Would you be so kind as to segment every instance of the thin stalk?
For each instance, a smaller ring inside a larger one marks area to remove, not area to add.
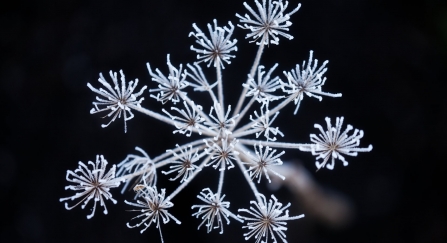
[[[219,198],[221,197],[221,193],[223,185],[223,180],[225,172],[225,163],[221,163],[221,168],[222,170],[220,172],[219,182],[218,186],[218,190],[217,194]]]
[[[256,187],[256,186],[252,180],[247,172],[247,171],[239,157],[240,156],[236,156],[236,161],[239,166],[244,177],[247,181],[247,182],[252,190],[256,198],[259,203],[262,202],[262,201],[259,195],[260,194]],[[241,150],[240,153],[243,157],[243,153]]]
[[[224,111],[224,104],[223,87],[222,80],[221,67],[219,59],[216,59],[216,64],[215,62],[216,68],[217,77],[218,85],[218,96],[219,102],[222,108],[223,113]]]
[[[249,102],[244,108],[240,114],[239,112],[239,116],[236,119],[234,126],[231,128],[234,129],[236,127],[242,117],[244,117],[245,113],[250,109],[252,105],[255,100],[255,96],[253,96]]]
[[[239,132],[235,133],[237,132],[232,133],[231,136],[234,137],[240,138],[248,135],[254,134],[263,130],[260,128],[255,128],[253,129],[249,129]]]
[[[239,139],[239,143],[247,145],[252,145],[261,144],[264,146],[268,146],[274,148],[294,149],[298,149],[307,148],[311,146],[311,144],[306,144],[292,143],[276,142],[272,142],[266,141],[260,142],[259,140]]]
[[[263,44],[260,44],[258,49],[257,54],[250,72],[250,77],[254,77],[257,68],[258,68],[260,61],[264,48],[265,45],[264,44],[266,36],[266,34],[263,35],[261,42]],[[235,110],[234,109],[233,116],[239,113],[240,110],[243,104],[248,88],[246,87],[244,87],[242,92]],[[248,84],[248,82],[249,78],[247,78],[246,84]]]

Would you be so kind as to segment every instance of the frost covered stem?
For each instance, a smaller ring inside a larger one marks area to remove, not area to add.
[[[239,139],[239,143],[246,145],[254,145],[261,144],[264,146],[268,146],[274,148],[293,149],[310,148],[311,146],[311,144],[307,144],[291,143],[277,142],[273,142],[265,141],[261,142],[258,140],[243,139]]]
[[[234,126],[233,125],[232,130],[236,127],[242,117],[244,117],[246,113],[251,107],[251,106],[256,99],[254,95],[250,100],[248,104],[247,104],[239,115],[236,119]]]
[[[255,196],[258,202],[262,202],[260,197],[259,194],[260,194],[256,187],[256,186],[251,178],[250,177],[248,172],[247,174],[247,170],[244,166],[239,156],[237,156],[236,159],[236,161],[241,170],[241,171]],[[242,151],[240,151],[240,156],[242,157],[246,157]],[[242,158],[245,160],[247,160],[247,158]]]
[[[225,167],[225,163],[221,163],[221,167],[219,181],[217,194],[219,197],[219,198],[221,197],[221,193],[223,185],[223,181],[225,170],[226,172]]]
[[[209,160],[210,160],[211,156],[208,156],[199,166],[194,172],[188,179],[188,180],[183,182],[175,191],[171,193],[168,197],[171,200],[189,184],[198,173],[202,170]]]
[[[262,43],[264,43],[266,39],[266,35],[264,34],[261,41],[258,49],[257,54],[250,72],[250,76],[248,77],[254,77],[256,71],[260,62],[260,61],[263,51],[265,45]],[[242,106],[248,89],[247,87],[244,87],[242,92],[235,110],[234,109],[233,116],[239,113],[240,110]],[[249,78],[247,78],[246,84],[248,84],[248,82]]]
[[[218,84],[218,96],[219,102],[222,108],[223,113],[224,111],[224,103],[223,89],[222,80],[221,67],[219,59],[217,59],[216,62],[216,69]]]

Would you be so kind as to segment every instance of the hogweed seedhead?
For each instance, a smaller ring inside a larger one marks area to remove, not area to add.
[[[254,42],[261,38],[261,41],[255,43],[258,45],[268,45],[269,43],[278,45],[279,41],[278,34],[290,40],[294,37],[286,33],[289,29],[288,29],[292,24],[289,20],[291,15],[298,11],[301,6],[301,3],[289,13],[284,13],[288,5],[288,1],[282,2],[282,0],[277,1],[267,0],[269,1],[263,0],[262,5],[260,4],[258,0],[255,1],[258,12],[254,11],[248,4],[244,2],[245,8],[253,15],[254,19],[252,19],[247,13],[243,16],[236,14],[236,15],[244,25],[237,25],[241,28],[250,30],[252,32],[246,35],[245,39],[253,38],[254,40],[249,42]]]
[[[122,70],[120,70],[121,80],[121,87],[119,87],[116,71],[114,74],[111,70],[110,72],[110,76],[113,82],[113,87],[107,82],[101,72],[98,80],[106,89],[101,88],[99,89],[94,88],[90,83],[86,83],[90,90],[102,96],[103,98],[97,96],[96,98],[97,102],[92,102],[95,107],[90,110],[90,113],[93,114],[104,111],[111,111],[105,116],[112,117],[109,123],[101,125],[103,128],[106,127],[118,117],[119,119],[123,113],[125,128],[125,134],[127,131],[127,126],[126,122],[134,117],[129,105],[134,105],[140,107],[141,102],[145,99],[143,97],[138,100],[136,99],[142,95],[147,86],[144,86],[138,93],[134,93],[135,88],[138,84],[138,79],[135,80],[135,82],[131,81],[127,84],[125,80],[125,76]],[[100,108],[97,106],[105,106],[105,108]]]
[[[93,205],[92,212],[87,216],[88,220],[94,216],[97,202],[100,202],[100,206],[104,207],[104,214],[108,214],[104,199],[111,200],[115,205],[117,201],[113,199],[109,189],[118,187],[121,181],[115,180],[115,165],[106,173],[107,162],[102,155],[97,155],[96,159],[96,163],[90,161],[87,163],[93,167],[90,170],[83,162],[79,162],[79,167],[74,171],[67,170],[66,180],[77,185],[70,185],[65,187],[66,190],[80,191],[73,196],[60,199],[60,202],[79,199],[81,200],[73,206],[69,208],[68,203],[65,203],[65,209],[70,210],[77,206],[81,203],[84,202],[81,207],[84,209],[90,200],[93,199]]]
[[[127,222],[127,227],[132,228],[139,227],[143,225],[143,229],[139,232],[142,233],[153,223],[156,225],[160,232],[161,241],[164,242],[163,239],[160,226],[160,221],[164,224],[168,223],[171,219],[178,224],[182,223],[172,215],[167,210],[175,205],[170,201],[170,198],[165,198],[165,189],[161,189],[161,193],[158,192],[156,186],[152,187],[145,185],[140,185],[135,189],[139,192],[139,200],[135,202],[131,202],[125,201],[126,204],[139,208],[135,210],[131,210],[142,213],[137,216],[132,218],[131,220],[137,219],[141,219],[140,222],[133,225]]]
[[[310,148],[313,155],[317,155],[316,165],[318,170],[325,167],[331,170],[334,169],[335,159],[342,161],[344,166],[348,166],[348,163],[342,155],[343,154],[351,156],[357,156],[358,152],[369,152],[373,149],[371,144],[366,148],[359,148],[360,140],[364,135],[362,130],[355,129],[352,135],[346,134],[354,128],[350,124],[342,133],[341,127],[343,123],[344,117],[337,117],[335,127],[332,127],[330,118],[326,117],[325,119],[327,124],[327,131],[324,131],[322,126],[315,124],[314,127],[319,129],[321,133],[318,136],[314,134],[310,135],[311,140],[314,144]],[[302,151],[309,151],[309,148],[303,147]],[[318,159],[323,159],[320,163]],[[331,163],[327,163],[331,159]]]
[[[201,172],[218,173],[215,177],[218,185],[216,193],[207,187],[197,197],[204,203],[192,206],[196,211],[192,215],[202,220],[198,228],[204,225],[209,233],[213,228],[223,232],[223,224],[232,218],[241,223],[244,219],[247,224],[243,228],[249,230],[244,235],[246,239],[254,238],[256,242],[286,242],[287,221],[298,219],[305,216],[289,216],[288,210],[290,203],[284,206],[272,195],[268,201],[258,190],[258,184],[263,176],[269,183],[272,175],[284,180],[284,176],[278,173],[283,163],[280,157],[285,154],[285,149],[307,151],[317,156],[317,168],[333,168],[335,158],[347,163],[341,154],[354,156],[359,152],[371,151],[372,147],[359,148],[359,141],[364,132],[357,130],[350,136],[351,125],[342,133],[341,128],[343,118],[337,119],[336,126],[332,127],[327,117],[328,128],[325,132],[320,125],[315,125],[322,133],[318,135],[310,134],[312,144],[278,142],[285,134],[273,123],[279,119],[281,110],[289,104],[294,104],[296,113],[305,94],[322,100],[322,96],[338,97],[342,95],[323,92],[322,87],[326,81],[327,61],[319,66],[311,51],[309,60],[288,72],[283,71],[287,80],[282,81],[275,73],[278,63],[267,70],[260,64],[265,45],[279,43],[279,36],[293,38],[288,32],[290,16],[300,9],[300,5],[286,14],[287,1],[255,0],[257,12],[244,2],[250,15],[238,16],[243,24],[238,26],[251,31],[245,38],[253,38],[258,45],[258,50],[250,71],[242,74],[239,85],[223,82],[224,63],[229,65],[233,51],[237,50],[236,39],[231,40],[234,28],[231,22],[225,27],[209,24],[207,35],[193,23],[193,31],[188,35],[196,37],[196,45],[190,48],[198,55],[195,63],[186,65],[188,70],[172,65],[168,54],[167,63],[170,72],[164,75],[158,68],[153,71],[147,63],[148,73],[157,86],[149,90],[150,96],[168,107],[158,112],[140,106],[143,98],[137,99],[146,87],[134,94],[137,82],[126,82],[121,71],[121,89],[118,85],[116,74],[111,73],[113,85],[109,85],[101,75],[99,80],[106,88],[97,90],[88,84],[89,89],[102,96],[94,102],[92,113],[110,109],[111,122],[123,114],[126,121],[133,117],[132,111],[137,111],[173,127],[172,136],[186,135],[190,141],[184,144],[172,143],[176,146],[152,158],[143,150],[137,147],[138,155],[130,154],[119,165],[116,179],[114,165],[106,174],[105,167],[106,163],[101,156],[96,164],[89,162],[94,167],[91,171],[81,161],[76,172],[67,171],[67,181],[78,184],[66,188],[82,192],[62,200],[80,199],[84,206],[94,198],[93,216],[98,200],[105,209],[103,198],[114,201],[108,189],[118,186],[121,181],[125,182],[122,192],[133,186],[136,201],[126,203],[134,207],[139,214],[128,223],[127,227],[142,227],[141,232],[153,225],[161,231],[161,223],[167,223],[171,220],[181,223],[167,211],[173,206],[173,199]],[[229,211],[230,200],[224,201],[224,178],[231,178],[226,173],[233,173],[232,168],[239,168],[255,199],[249,209],[239,209],[245,216],[236,216]],[[168,195],[165,189],[157,191],[157,172],[161,170],[174,183],[179,186]],[[231,93],[238,87],[243,89],[235,106],[224,102],[224,84],[231,87]],[[208,94],[211,107],[203,109],[203,103],[188,93],[188,89]],[[201,67],[204,62],[210,68],[212,63],[217,76],[207,77]],[[205,168],[212,166],[215,170]]]
[[[227,222],[227,226],[230,222],[229,217],[230,217],[240,222],[244,222],[242,220],[228,210],[231,202],[223,201],[226,195],[219,195],[219,193],[214,193],[208,188],[204,188],[197,197],[205,203],[201,205],[194,205],[190,208],[194,209],[198,207],[198,211],[192,215],[199,219],[199,216],[202,220],[201,224],[198,226],[198,230],[204,223],[207,228],[207,232],[210,233],[212,229],[216,229],[220,228],[220,234],[224,233],[223,232],[223,219]],[[217,226],[215,224],[217,220]]]
[[[175,159],[170,162],[171,164],[175,164],[168,167],[172,170],[166,172],[162,170],[162,173],[166,175],[170,174],[174,172],[179,172],[175,178],[171,178],[170,180],[176,180],[182,176],[181,183],[186,182],[192,175],[195,170],[202,170],[195,164],[200,158],[198,155],[198,149],[193,149],[191,145],[186,149],[184,151],[177,143],[176,147],[180,150],[180,155],[175,152],[176,151],[171,150],[167,150],[167,152],[171,152],[174,156]]]
[[[284,98],[284,96],[279,96],[272,94],[281,87],[281,85],[279,77],[271,78],[271,75],[278,65],[279,64],[275,64],[268,72],[265,76],[264,66],[260,65],[258,68],[257,81],[249,75],[247,84],[243,84],[244,87],[248,88],[247,97],[253,96],[259,103],[267,104],[271,101],[278,100]]]
[[[221,27],[217,26],[217,20],[213,19],[214,26],[214,30],[210,24],[207,25],[210,34],[210,38],[207,37],[196,24],[192,24],[196,32],[190,32],[189,36],[194,36],[196,39],[196,43],[205,49],[198,49],[193,46],[192,45],[190,49],[198,53],[197,58],[199,60],[196,64],[203,62],[208,63],[207,65],[209,68],[212,63],[215,68],[218,64],[223,69],[225,68],[223,62],[229,64],[231,63],[230,58],[234,58],[236,56],[228,54],[233,51],[238,51],[236,46],[237,41],[236,39],[230,40],[232,34],[234,30],[234,27],[230,21],[228,23],[229,27]]]
[[[179,96],[186,94],[187,93],[180,91],[188,86],[188,82],[185,81],[186,77],[186,71],[182,73],[182,64],[178,69],[173,66],[170,61],[170,56],[168,53],[167,58],[167,63],[169,70],[169,74],[167,78],[162,73],[159,69],[156,69],[157,74],[153,73],[149,63],[147,63],[147,68],[151,77],[153,81],[159,83],[158,89],[150,89],[149,92],[160,92],[156,95],[151,95],[150,97],[154,98],[158,101],[162,102],[164,104],[169,100],[173,102],[174,104],[180,101]]]
[[[260,201],[251,201],[249,202],[255,206],[248,209],[240,209],[237,211],[249,214],[249,216],[237,215],[241,218],[247,221],[247,225],[242,228],[248,228],[249,232],[244,234],[246,241],[252,237],[255,237],[257,243],[264,239],[262,242],[268,242],[269,234],[274,243],[277,243],[276,235],[283,243],[287,243],[285,234],[287,222],[286,221],[299,219],[304,217],[303,214],[296,216],[289,216],[289,211],[287,210],[290,206],[290,202],[283,207],[282,203],[278,202],[277,198],[273,194],[267,203],[267,201],[264,195],[260,194],[259,193]]]
[[[285,151],[275,155],[277,150],[273,149],[268,146],[263,146],[260,144],[254,146],[255,155],[250,154],[250,152],[246,152],[250,159],[249,161],[244,163],[249,166],[247,173],[249,173],[252,180],[256,178],[258,179],[257,183],[261,183],[262,173],[271,184],[271,181],[269,176],[269,172],[274,174],[283,180],[285,180],[285,177],[272,169],[271,167],[276,166],[282,165],[283,163],[279,157],[285,153]]]
[[[287,77],[288,83],[281,82],[283,91],[288,94],[295,95],[294,101],[296,106],[294,113],[295,115],[305,94],[310,97],[314,97],[321,101],[323,95],[331,97],[340,97],[343,95],[340,93],[335,94],[324,92],[321,90],[327,78],[323,77],[327,70],[326,66],[329,61],[325,61],[317,70],[318,63],[317,59],[313,60],[313,51],[310,52],[309,60],[306,67],[306,61],[303,60],[302,71],[299,64],[296,65],[296,69],[289,72],[284,71],[284,75]]]

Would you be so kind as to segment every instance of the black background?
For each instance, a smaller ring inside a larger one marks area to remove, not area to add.
[[[16,1],[0,8],[1,53],[0,80],[2,116],[0,154],[1,242],[159,242],[158,231],[153,227],[141,235],[138,229],[129,229],[124,225],[134,214],[124,211],[130,208],[122,202],[133,198],[132,194],[119,195],[118,190],[112,191],[119,204],[108,203],[109,215],[104,215],[99,210],[91,221],[85,218],[89,211],[77,208],[68,212],[58,198],[70,196],[73,192],[64,190],[66,169],[75,170],[78,161],[94,160],[96,154],[103,154],[112,165],[119,162],[138,145],[153,157],[187,140],[183,136],[171,134],[172,128],[139,113],[128,124],[128,133],[124,135],[122,118],[103,130],[99,125],[108,121],[89,113],[95,96],[86,86],[87,81],[98,87],[98,73],[103,72],[108,80],[108,71],[123,69],[128,80],[137,78],[150,88],[154,88],[145,66],[146,61],[166,72],[166,54],[170,52],[173,65],[192,63],[197,55],[188,49],[195,39],[187,37],[194,22],[203,29],[215,17],[222,26],[229,20],[238,23],[235,13],[246,14],[242,1],[217,0],[213,1],[148,0],[144,1]],[[330,59],[324,91],[343,94],[342,98],[324,97],[322,102],[305,96],[298,114],[293,116],[294,107],[290,105],[282,111],[275,123],[286,135],[282,141],[295,142],[309,142],[308,134],[318,132],[313,127],[314,123],[324,124],[324,117],[344,116],[346,122],[366,131],[361,146],[374,145],[374,151],[347,158],[351,165],[344,167],[338,161],[334,171],[324,170],[314,173],[314,159],[311,155],[293,150],[287,150],[282,160],[301,160],[320,184],[329,190],[337,191],[352,200],[356,218],[349,226],[341,229],[328,228],[309,217],[289,223],[287,235],[290,242],[447,242],[445,183],[442,177],[445,172],[447,105],[445,97],[447,61],[447,2],[439,0],[427,0],[416,3],[394,0],[352,0],[338,1],[302,0],[302,7],[291,19],[290,33],[296,38],[291,41],[281,38],[280,45],[267,47],[261,63],[269,67],[278,62],[277,76],[308,58],[309,49],[320,60]],[[221,236],[217,230],[207,235],[205,228],[196,229],[200,221],[191,217],[191,205],[199,202],[196,196],[203,187],[216,187],[218,172],[208,169],[173,201],[175,205],[171,212],[183,222],[180,226],[171,223],[162,226],[165,242],[244,242],[240,223],[232,222]],[[255,55],[256,46],[244,39],[246,31],[237,27],[233,37],[238,39],[236,58],[223,70],[226,101],[234,105]],[[254,198],[237,170],[228,174],[224,188],[233,210],[247,205]],[[305,213],[284,188],[275,193],[282,202],[292,201],[291,215]],[[162,106],[146,94],[142,105],[159,112]],[[172,191],[177,184],[160,175],[160,186]],[[271,194],[265,186],[260,186],[262,192]]]

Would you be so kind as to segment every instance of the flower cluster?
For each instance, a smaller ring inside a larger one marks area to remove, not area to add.
[[[101,96],[96,98],[91,113],[106,111],[111,119],[107,126],[123,114],[127,131],[126,122],[134,117],[133,112],[141,113],[172,126],[172,136],[185,136],[191,140],[184,144],[175,143],[164,153],[151,157],[140,147],[135,148],[141,155],[130,154],[117,166],[118,170],[115,177],[115,165],[106,173],[107,161],[98,155],[96,163],[90,162],[91,169],[81,162],[76,170],[67,172],[67,181],[75,184],[65,188],[79,192],[60,201],[80,199],[83,208],[93,199],[93,209],[88,219],[94,215],[97,201],[106,210],[104,198],[115,203],[109,189],[117,187],[123,182],[122,193],[131,185],[135,192],[134,201],[124,201],[138,213],[126,226],[130,228],[141,227],[141,234],[152,225],[159,229],[162,242],[161,225],[173,221],[180,225],[179,220],[168,212],[174,205],[173,201],[200,172],[216,173],[217,191],[212,191],[208,186],[196,197],[203,202],[192,206],[195,211],[192,216],[202,220],[197,227],[205,226],[209,232],[216,228],[223,234],[224,226],[234,220],[245,224],[244,229],[249,230],[244,235],[247,240],[254,238],[256,242],[286,242],[287,221],[303,218],[304,214],[289,216],[289,204],[283,205],[273,194],[269,200],[257,189],[263,176],[269,183],[272,175],[284,180],[278,169],[283,163],[280,157],[289,149],[309,152],[316,156],[317,169],[323,168],[334,169],[334,159],[340,159],[346,167],[347,163],[343,155],[356,156],[358,152],[371,151],[372,147],[360,148],[360,140],[363,136],[363,131],[355,129],[352,135],[347,134],[354,128],[350,125],[342,132],[343,117],[337,119],[334,128],[327,117],[327,132],[318,124],[314,125],[322,134],[310,134],[310,143],[278,142],[285,135],[275,123],[279,118],[280,110],[290,104],[295,107],[295,115],[305,95],[321,100],[322,96],[341,97],[341,94],[322,92],[322,86],[326,83],[327,60],[320,67],[311,50],[309,60],[289,71],[283,71],[284,76],[275,75],[278,64],[268,69],[261,65],[261,60],[266,44],[279,44],[280,36],[290,40],[292,36],[287,33],[291,25],[290,16],[298,11],[300,5],[286,13],[288,1],[255,0],[256,9],[244,2],[248,13],[243,16],[237,14],[241,24],[236,26],[249,31],[246,38],[253,38],[259,47],[251,71],[243,75],[240,84],[241,94],[239,100],[233,106],[225,102],[223,94],[223,70],[235,56],[237,40],[232,37],[235,27],[230,21],[227,26],[218,26],[216,19],[208,27],[208,33],[203,32],[195,23],[192,27],[194,31],[188,35],[195,38],[196,46],[190,47],[197,55],[197,60],[192,64],[187,64],[185,70],[181,64],[177,66],[171,63],[169,53],[167,57],[168,74],[156,68],[155,72],[147,62],[147,69],[155,87],[149,90],[149,97],[171,107],[158,112],[141,106],[144,87],[138,92],[134,92],[139,80],[126,82],[121,70],[121,87],[118,86],[117,73],[110,72],[113,84],[109,84],[100,73],[99,81],[105,88],[95,89],[91,84],[87,84],[90,89]],[[230,209],[231,193],[223,194],[225,177],[239,168],[256,200],[251,201],[249,209],[241,208],[237,211],[243,215],[236,215]],[[179,185],[172,193],[163,188],[157,189],[158,171]],[[191,91],[208,93],[210,107],[205,107],[192,98]],[[202,69],[203,64],[216,70],[216,77],[206,77]]]

